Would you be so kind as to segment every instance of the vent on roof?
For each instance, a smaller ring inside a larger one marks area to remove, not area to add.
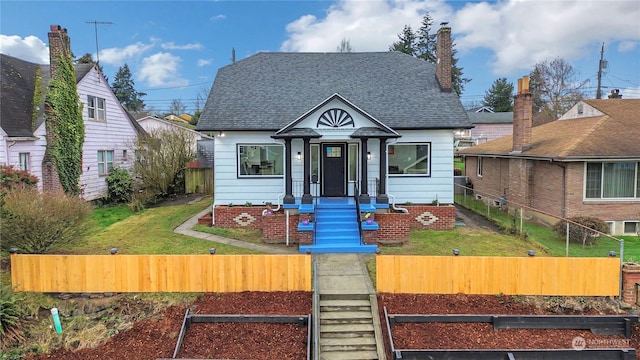
[[[578,106],[577,110],[579,115],[580,115],[584,113],[583,104],[584,103],[579,103]]]

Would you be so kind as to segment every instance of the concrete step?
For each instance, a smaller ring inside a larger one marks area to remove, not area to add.
[[[328,324],[324,325],[320,325],[320,333],[322,338],[327,337],[349,337],[368,336],[374,333],[374,328],[373,324]]]
[[[374,337],[352,337],[350,338],[324,338],[320,340],[320,345],[323,349],[331,347],[343,346],[348,347],[369,347],[373,346],[374,351],[376,343]]]
[[[373,360],[378,359],[377,352],[375,351],[329,351],[323,352],[320,356],[320,360]]]
[[[320,301],[327,300],[367,300],[368,303],[369,301],[369,294],[359,294],[339,293],[323,293],[325,294],[320,294]]]
[[[371,311],[371,306],[369,301],[365,300],[321,300],[319,303],[321,312],[324,311],[342,312],[353,311]]]

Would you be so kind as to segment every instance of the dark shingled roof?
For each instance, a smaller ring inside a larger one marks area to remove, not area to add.
[[[199,120],[197,129],[203,131],[232,130],[267,130],[278,131],[336,93],[386,125],[394,129],[451,129],[472,127],[467,114],[455,93],[441,91],[435,77],[435,65],[398,52],[382,52],[378,53],[260,53],[219,69],[207,102]]]
[[[472,124],[513,124],[513,112],[498,112],[494,113],[488,112],[475,112],[471,111],[467,113]]]
[[[640,158],[640,103],[640,99],[604,99],[596,100],[590,99],[583,102],[601,111],[605,115],[570,119],[558,120],[532,128],[531,148],[519,154],[511,154],[512,148],[513,136],[507,136],[462,150],[459,154],[468,155],[478,155],[508,157],[525,157],[564,160],[597,159],[595,158],[611,159]]]
[[[6,55],[0,54],[0,81],[1,85],[0,94],[0,126],[6,132],[9,137],[32,137],[35,127],[33,123],[33,99],[35,91],[36,75],[40,66],[39,65],[28,62]]]

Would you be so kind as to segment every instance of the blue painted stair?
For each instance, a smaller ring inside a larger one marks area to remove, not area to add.
[[[314,244],[310,245],[303,245],[299,246],[300,252],[305,253],[309,250],[313,253],[374,253],[377,249],[377,245],[361,245],[358,227],[358,218],[356,212],[356,206],[353,202],[323,199],[316,205],[315,226],[316,226]]]

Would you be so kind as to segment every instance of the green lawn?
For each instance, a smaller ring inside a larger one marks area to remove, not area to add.
[[[566,243],[565,239],[557,234],[546,226],[524,221],[523,226],[524,232],[531,243],[535,243],[549,256],[566,256]],[[466,198],[462,195],[456,195],[456,202],[491,219],[504,229],[518,229],[520,224],[519,220],[502,211],[497,208],[487,208],[486,204],[475,200],[468,196]],[[615,251],[619,256],[620,250],[620,242],[614,239],[602,237],[597,240],[596,245],[588,246],[582,246],[581,244],[569,243],[569,256],[576,257],[607,257],[610,251]],[[624,240],[624,261],[640,261],[640,239],[636,236],[620,236],[616,238]]]
[[[236,254],[255,253],[254,251],[182,235],[172,232],[176,227],[209,206],[212,200],[208,197],[192,205],[181,205],[151,208],[135,214],[131,214],[126,206],[108,207],[96,209],[93,214],[94,224],[87,238],[81,244],[59,252],[69,254],[108,254],[111,248],[118,248],[119,254],[205,254],[214,246],[219,254]]]

